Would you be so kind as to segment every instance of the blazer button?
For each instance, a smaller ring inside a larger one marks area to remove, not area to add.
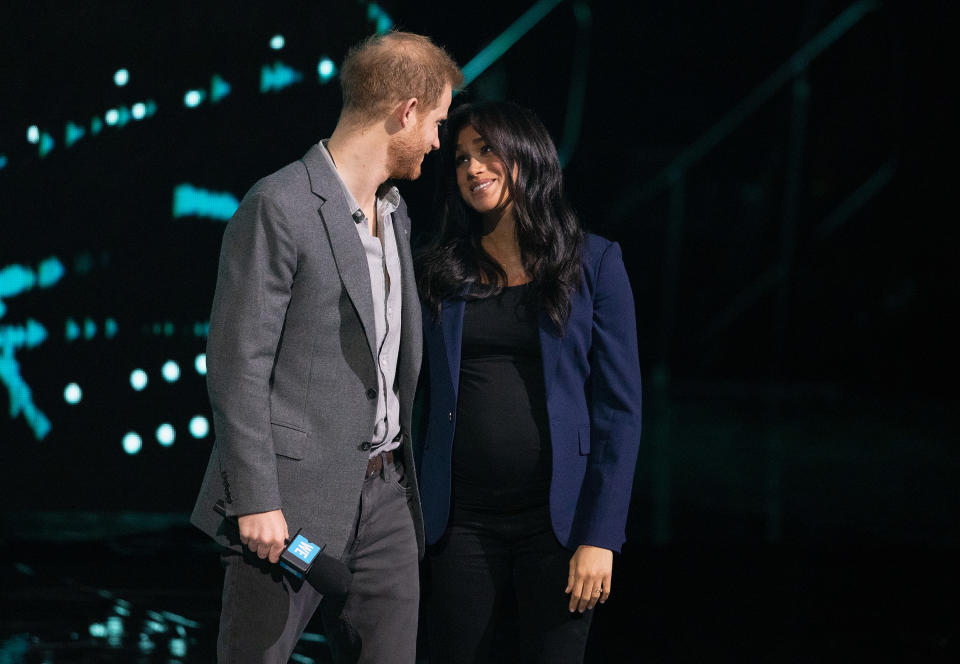
[[[377,398],[377,390],[373,388],[369,388],[366,392],[366,395],[368,399],[372,400],[376,398]]]
[[[448,421],[452,422],[453,420],[453,412],[451,411],[449,412],[448,413]]]
[[[371,448],[372,444],[368,441],[365,441],[360,444],[359,449],[363,451],[367,451]]]

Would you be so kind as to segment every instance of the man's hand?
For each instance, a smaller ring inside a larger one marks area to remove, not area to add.
[[[277,563],[289,537],[287,525],[280,509],[267,512],[239,516],[237,520],[241,542],[261,559],[268,559],[272,563]]]
[[[568,582],[565,592],[571,595],[569,606],[570,613],[577,610],[582,614],[586,608],[593,609],[597,602],[604,603],[609,598],[611,591],[612,565],[613,555],[611,550],[587,545],[580,545],[570,560]]]

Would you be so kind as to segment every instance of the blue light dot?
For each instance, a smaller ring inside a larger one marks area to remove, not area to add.
[[[176,434],[175,435],[175,430],[171,424],[167,423],[163,423],[156,429],[156,437],[158,442],[163,446],[167,447],[171,446],[174,442]]]
[[[27,130],[27,139],[29,143],[35,144],[39,143],[40,137],[40,133],[39,129],[37,125],[31,125]]]
[[[171,360],[164,363],[161,370],[164,378],[168,383],[176,382],[180,376],[180,368],[178,364]]]
[[[270,43],[270,47],[274,50],[280,50],[284,48],[285,44],[285,39],[282,35],[278,34],[271,38]]]
[[[143,369],[136,369],[130,373],[130,384],[135,391],[141,391],[148,385],[148,375]]]
[[[169,653],[175,657],[183,657],[187,651],[187,647],[186,640],[182,638],[174,638],[169,641]]]
[[[64,390],[64,398],[67,403],[73,405],[79,403],[82,398],[82,391],[80,387],[77,383],[69,383]]]
[[[193,108],[199,106],[203,99],[203,93],[199,90],[189,90],[184,97],[184,104],[188,107]]]
[[[103,638],[107,636],[107,630],[105,625],[101,623],[94,623],[89,626],[89,631],[91,635],[95,638]]]
[[[317,70],[321,81],[326,82],[332,78],[336,70],[334,62],[329,58],[325,57],[320,60]]]
[[[114,76],[114,80],[115,84],[119,87],[123,87],[128,83],[129,79],[129,72],[126,68],[121,68],[115,72]]]
[[[142,448],[142,440],[140,436],[134,432],[129,432],[122,438],[122,445],[125,452],[131,455],[137,454]]]
[[[194,417],[190,420],[189,427],[190,432],[193,437],[198,439],[206,437],[209,432],[209,421],[204,417],[199,415]]]
[[[199,375],[206,375],[207,371],[207,359],[205,354],[199,354],[195,359],[195,369]]]
[[[116,125],[119,121],[120,115],[118,109],[110,109],[105,113],[104,117],[106,124],[112,126]]]
[[[131,113],[134,119],[139,120],[143,119],[146,115],[146,104],[142,102],[138,102],[133,105],[131,109]]]

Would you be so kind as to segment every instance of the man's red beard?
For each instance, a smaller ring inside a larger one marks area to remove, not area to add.
[[[421,132],[417,131],[412,139],[406,139],[398,134],[390,142],[388,146],[388,157],[390,161],[390,178],[395,179],[415,180],[420,176],[422,160],[425,154],[419,137]]]

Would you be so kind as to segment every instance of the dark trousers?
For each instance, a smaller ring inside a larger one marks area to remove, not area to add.
[[[568,577],[571,552],[560,545],[552,531],[548,506],[508,514],[472,512],[455,508],[450,524],[442,539],[428,550],[431,579],[427,611],[431,664],[534,662],[557,664],[582,662],[592,614],[590,610],[582,614],[568,611],[569,596],[564,593]]]
[[[347,549],[345,561],[353,572],[351,588],[347,598],[325,598],[307,583],[300,583],[274,565],[260,560],[248,551],[241,555],[232,551],[223,555],[225,577],[217,659],[222,664],[285,664],[310,619],[319,606],[335,662],[372,664],[389,663],[412,664],[415,660],[419,592],[418,553],[412,518],[408,507],[409,489],[402,479],[402,464],[384,464],[382,471],[365,480],[354,526],[355,538]]]

